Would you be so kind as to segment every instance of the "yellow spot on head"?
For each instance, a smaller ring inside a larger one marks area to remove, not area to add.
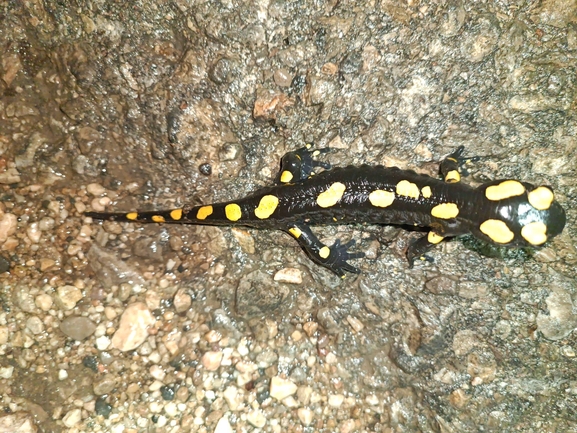
[[[432,192],[430,186],[426,186],[421,189],[421,194],[422,194],[424,198],[430,198],[432,194]]]
[[[497,185],[490,186],[486,189],[485,193],[486,197],[490,200],[495,201],[506,199],[516,196],[522,195],[525,191],[525,187],[519,182],[515,180],[507,180],[502,182]]]
[[[449,219],[454,218],[458,216],[459,212],[458,206],[454,203],[442,203],[437,205],[431,209],[431,216],[442,219]]]
[[[175,209],[170,212],[170,218],[171,216],[172,220],[177,221],[181,219],[183,214],[183,210],[181,209]]]
[[[456,170],[452,170],[448,172],[445,177],[445,182],[450,183],[455,183],[460,181],[461,180],[460,173]]]
[[[427,239],[431,244],[437,244],[441,242],[444,238],[444,237],[437,234],[432,231],[431,230],[428,234]]]
[[[196,218],[200,220],[204,220],[205,219],[213,213],[213,207],[210,205],[206,205],[208,206],[203,206],[198,209],[197,213]]]
[[[513,240],[514,234],[503,221],[494,219],[489,219],[480,224],[480,231],[486,235],[492,240],[496,243],[502,244],[506,244]]]
[[[165,218],[163,216],[159,215],[153,215],[151,218],[153,222],[161,223],[165,222]]]
[[[319,256],[324,259],[328,258],[330,254],[330,248],[326,246],[323,246],[319,251]]]
[[[522,227],[521,232],[522,237],[528,242],[532,245],[540,245],[544,244],[547,240],[547,229],[546,225],[542,222],[532,222]]]
[[[396,191],[397,195],[409,197],[415,199],[419,199],[420,192],[418,186],[414,183],[410,182],[406,180],[401,180],[396,187]]]
[[[129,220],[137,220],[138,216],[138,213],[136,212],[131,212],[126,214],[126,218]]]
[[[242,215],[241,207],[237,204],[233,203],[225,206],[225,214],[227,219],[231,221],[236,221],[240,219]]]
[[[319,194],[317,198],[317,203],[320,207],[325,208],[333,206],[339,202],[343,196],[346,189],[346,187],[343,183],[335,182],[325,191]]]
[[[254,212],[256,217],[260,219],[265,219],[270,217],[274,212],[278,206],[279,200],[276,196],[272,195],[266,195],[261,198],[259,205]]]
[[[283,171],[280,177],[280,182],[284,183],[288,183],[293,179],[293,175],[290,171],[286,170],[284,171]]]
[[[395,196],[393,192],[382,190],[376,190],[371,192],[368,197],[370,202],[373,206],[378,207],[384,208],[390,206],[394,202]]]
[[[554,195],[552,191],[548,188],[544,186],[541,186],[528,193],[528,200],[531,205],[536,209],[541,210],[548,210],[554,200]]]
[[[296,227],[293,227],[288,230],[291,235],[297,239],[302,235],[302,231],[300,229]]]

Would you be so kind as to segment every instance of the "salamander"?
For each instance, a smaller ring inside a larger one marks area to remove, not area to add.
[[[564,210],[556,200],[552,188],[511,179],[489,181],[475,188],[460,182],[463,164],[470,159],[463,156],[464,146],[460,147],[441,162],[439,168],[442,179],[394,167],[364,165],[333,168],[329,163],[315,159],[329,149],[313,150],[311,144],[283,155],[280,170],[274,185],[263,188],[243,198],[224,202],[166,210],[122,213],[88,212],[84,214],[92,219],[150,223],[173,223],[211,225],[240,225],[263,229],[280,229],[290,234],[314,261],[342,277],[348,272],[359,273],[359,269],[348,262],[365,256],[363,252],[349,252],[355,241],[344,243],[337,240],[330,246],[320,241],[310,228],[315,225],[368,223],[418,226],[429,229],[428,233],[412,242],[405,253],[411,268],[416,258],[423,258],[426,252],[445,239],[469,233],[483,241],[505,247],[538,247],[562,232],[566,219]]]

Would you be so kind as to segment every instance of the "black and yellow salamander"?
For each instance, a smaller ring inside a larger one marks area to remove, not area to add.
[[[415,258],[422,257],[428,250],[448,237],[469,234],[489,243],[510,247],[540,246],[563,230],[565,223],[565,212],[556,200],[552,188],[509,179],[491,181],[474,188],[460,182],[460,168],[468,158],[462,156],[464,147],[460,147],[440,163],[441,180],[409,170],[367,165],[331,168],[330,164],[313,159],[329,149],[313,150],[310,145],[284,155],[275,185],[261,189],[244,198],[227,202],[161,211],[118,213],[86,212],[86,216],[96,219],[135,222],[175,223],[213,225],[240,225],[266,229],[280,229],[289,233],[315,262],[344,277],[345,271],[355,273],[360,271],[347,261],[363,257],[364,253],[347,251],[355,244],[354,240],[344,244],[338,240],[331,246],[325,245],[313,233],[310,227],[316,225],[361,223],[407,225],[430,228],[429,233],[411,243],[406,254],[411,267]],[[326,169],[318,174],[312,171],[318,167]]]

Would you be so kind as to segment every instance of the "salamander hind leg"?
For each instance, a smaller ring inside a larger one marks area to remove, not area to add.
[[[281,160],[281,167],[276,180],[277,184],[297,183],[307,179],[311,176],[315,174],[314,169],[316,167],[327,169],[331,169],[331,164],[313,159],[319,155],[328,152],[332,149],[328,148],[312,150],[312,145],[308,144],[306,146],[291,152],[286,153]]]
[[[443,236],[439,235],[432,231],[431,230],[428,234],[421,237],[412,242],[407,249],[406,256],[409,263],[409,268],[412,268],[416,259],[431,261],[433,260],[425,254],[436,245],[441,242],[444,238]]]
[[[468,172],[465,166],[468,163],[477,161],[481,158],[477,156],[469,157],[463,157],[464,146],[459,146],[454,152],[446,157],[440,164],[440,172],[446,183],[455,183],[460,181],[462,175],[467,177]]]
[[[287,228],[287,232],[293,236],[313,261],[330,270],[342,278],[346,276],[345,272],[356,273],[360,273],[360,270],[348,263],[348,260],[361,258],[366,255],[362,252],[351,253],[347,250],[355,245],[354,239],[342,245],[339,239],[330,247],[322,243],[312,232],[306,224],[302,223],[300,224],[293,224]]]

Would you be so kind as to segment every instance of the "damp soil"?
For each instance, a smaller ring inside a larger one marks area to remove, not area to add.
[[[273,0],[260,2],[65,2],[10,1],[0,4],[0,284],[0,431],[47,432],[480,432],[577,432],[577,284],[576,280],[577,126],[577,6],[573,0],[498,2],[313,2]],[[430,254],[432,259],[408,268],[403,251],[419,233],[392,226],[337,226],[314,229],[325,242],[354,239],[368,257],[354,261],[362,272],[342,280],[311,262],[286,233],[241,228],[97,222],[83,216],[83,212],[163,209],[237,198],[273,181],[282,155],[306,143],[334,149],[324,157],[334,165],[385,164],[436,175],[438,161],[462,144],[475,160],[463,181],[473,184],[496,178],[512,178],[552,186],[568,217],[564,233],[538,251],[499,251],[465,238],[444,242]]]

